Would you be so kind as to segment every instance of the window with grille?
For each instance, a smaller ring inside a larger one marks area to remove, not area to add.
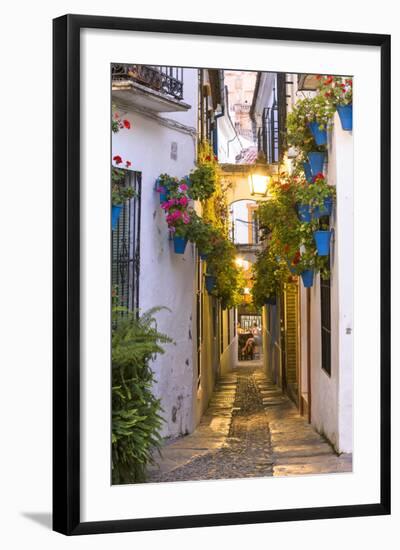
[[[127,170],[125,172],[125,186],[129,186],[133,188],[135,192],[135,196],[124,204],[117,226],[112,232],[112,250],[111,275],[112,287],[117,293],[120,305],[130,310],[138,309],[139,303],[139,281],[140,259],[140,213],[141,191],[141,173]]]
[[[321,361],[322,368],[329,376],[331,373],[331,282],[330,278],[324,281],[321,277],[320,288],[321,318],[321,350],[322,354]]]

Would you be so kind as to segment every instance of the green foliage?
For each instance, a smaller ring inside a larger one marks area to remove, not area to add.
[[[244,290],[245,283],[242,271],[237,265],[235,261],[236,255],[236,249],[232,242],[227,238],[221,230],[214,228],[211,235],[209,248],[207,254],[207,271],[216,277],[216,288],[213,293],[221,300],[224,307],[235,307],[241,303]]]
[[[190,185],[188,193],[191,198],[195,200],[204,200],[210,198],[216,189],[218,174],[215,164],[211,162],[203,162],[193,171],[191,173],[189,177],[190,181]]]
[[[266,300],[274,297],[279,294],[283,283],[288,280],[288,273],[287,269],[279,256],[276,256],[272,248],[267,248],[257,255],[257,259],[253,267],[253,285],[251,290],[254,304],[258,307],[262,307],[266,302]]]
[[[154,314],[162,308],[154,308],[139,316],[134,312],[129,312],[115,304],[116,300],[113,295],[113,319],[115,327],[112,335],[112,484],[132,483],[145,481],[146,466],[152,462],[152,455],[161,445],[160,431],[163,421],[160,415],[161,410],[160,401],[153,396],[152,389],[154,376],[149,364],[153,355],[164,351],[161,345],[172,341],[169,337],[158,332],[155,326]]]
[[[322,173],[316,175],[311,185],[304,181],[296,186],[295,195],[296,202],[305,205],[309,205],[312,210],[316,208],[322,208],[324,204],[325,199],[330,198],[334,199],[336,195],[336,191],[335,187],[328,184],[323,174]]]
[[[216,231],[210,223],[205,221],[202,217],[198,216],[195,212],[192,211],[190,221],[188,227],[187,236],[190,241],[196,244],[198,251],[202,254],[209,254],[212,249],[212,239],[217,233]]]
[[[115,167],[111,167],[112,183],[112,205],[120,205],[124,204],[127,200],[135,196],[135,192],[133,188],[125,186],[125,178],[126,174],[125,170]]]
[[[325,76],[320,75],[319,78],[319,94],[334,108],[338,105],[348,105],[352,104],[353,97],[352,94],[352,78],[334,77],[329,75]]]
[[[334,108],[323,94],[318,94],[311,98],[306,97],[298,101],[295,105],[292,111],[288,114],[287,121],[287,138],[288,144],[301,150],[305,154],[311,151],[322,151],[326,150],[326,146],[317,146],[311,133],[308,127],[309,122],[318,122],[321,128],[331,125],[334,112]]]

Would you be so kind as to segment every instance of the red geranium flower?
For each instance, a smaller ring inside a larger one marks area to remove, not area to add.
[[[132,163],[130,162],[132,161],[127,160],[126,163],[126,167],[130,167]]]
[[[117,155],[113,157],[113,161],[117,164],[118,164],[122,163],[122,159],[120,155]]]
[[[123,122],[124,127],[128,129],[132,128],[131,127],[131,125],[129,121],[130,120],[124,119]]]

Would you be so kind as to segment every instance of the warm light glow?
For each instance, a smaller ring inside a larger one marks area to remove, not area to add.
[[[235,262],[237,266],[245,270],[245,271],[249,269],[249,262],[245,260],[240,257],[236,257]]]
[[[268,185],[270,180],[270,176],[254,173],[249,176],[249,180],[250,190],[252,195],[256,195],[265,196],[267,192]]]
[[[250,289],[249,287],[245,287],[244,290],[244,294],[248,295],[249,293],[250,295]]]

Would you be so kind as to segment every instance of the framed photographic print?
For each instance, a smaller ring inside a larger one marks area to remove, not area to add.
[[[54,530],[68,535],[390,514],[390,37],[385,35],[74,15],[67,15],[54,21]]]

